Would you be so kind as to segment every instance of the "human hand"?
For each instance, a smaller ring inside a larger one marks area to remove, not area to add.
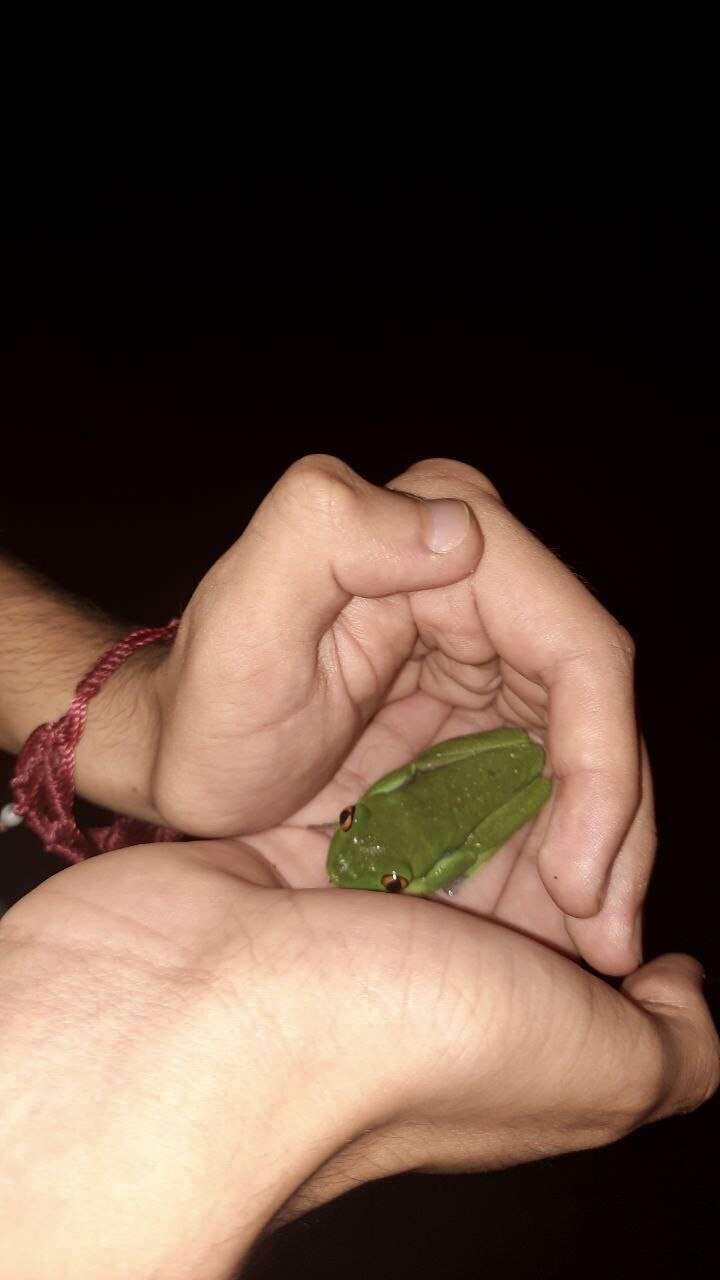
[[[201,582],[186,612],[173,651],[154,673],[162,720],[154,771],[153,802],[163,822],[199,836],[256,832],[273,825],[256,843],[295,887],[325,883],[323,837],[298,849],[297,826],[329,823],[375,779],[440,739],[506,724],[522,725],[544,741],[554,776],[554,799],[533,825],[521,832],[454,897],[460,905],[511,924],[585,960],[604,973],[626,974],[641,961],[640,918],[655,847],[652,786],[635,719],[631,640],[584,586],[505,509],[490,482],[471,467],[444,459],[419,463],[383,490],[370,485],[335,458],[305,458],[281,478],[238,541]],[[424,506],[403,493],[426,499],[451,498],[463,500],[480,523],[470,522],[466,537],[445,554],[431,553],[422,542]]]
[[[417,898],[278,888],[265,859],[247,843],[222,840],[131,848],[89,860],[53,876],[11,909],[0,923],[0,1089],[5,1102],[0,1119],[1,1229],[6,1272],[16,1280],[63,1273],[80,1280],[117,1277],[228,1280],[265,1224],[295,1216],[365,1180],[409,1170],[452,1172],[495,1168],[611,1142],[642,1123],[698,1106],[718,1084],[718,1044],[701,991],[698,964],[685,956],[664,956],[631,975],[620,993],[567,959],[510,929]]]

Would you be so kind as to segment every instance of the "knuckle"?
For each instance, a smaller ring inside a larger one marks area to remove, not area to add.
[[[349,484],[354,475],[350,468],[339,458],[328,454],[308,454],[293,462],[280,479],[279,484],[289,487],[304,489],[322,488],[337,483]]]
[[[405,474],[442,480],[446,479],[456,485],[467,485],[469,493],[480,488],[489,496],[502,502],[501,494],[489,477],[469,464],[456,460],[438,456],[425,459],[411,466]]]
[[[716,1038],[713,1044],[708,1046],[703,1053],[696,1072],[690,1095],[688,1110],[696,1110],[710,1100],[720,1087],[720,1053]]]
[[[579,650],[578,657],[588,656],[605,666],[609,661],[612,666],[632,677],[635,661],[635,643],[629,631],[618,621],[600,606],[595,616],[592,631],[592,639],[583,652]]]
[[[478,482],[481,488],[490,496],[501,502],[503,501],[502,496],[499,490],[491,480],[483,473],[478,473]]]
[[[636,649],[634,640],[629,631],[620,623],[617,620],[613,619],[611,638],[611,642],[614,648],[618,650],[630,666],[634,665]]]
[[[281,477],[276,487],[276,502],[286,511],[301,513],[316,518],[336,518],[339,509],[343,510],[355,501],[357,477],[345,463],[331,455],[316,454],[305,456],[292,464]]]

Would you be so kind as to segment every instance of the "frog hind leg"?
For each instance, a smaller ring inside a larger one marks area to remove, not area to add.
[[[451,886],[459,879],[470,876],[496,853],[518,829],[534,817],[549,797],[552,789],[550,781],[543,777],[537,777],[510,797],[505,805],[501,806],[481,822],[468,836],[462,845],[440,858],[426,875],[411,882],[405,892],[417,895],[426,895]]]
[[[428,749],[416,758],[414,765],[418,772],[426,772],[465,759],[482,755],[487,752],[502,750],[524,752],[531,751],[539,760],[538,773],[542,767],[545,754],[539,745],[531,741],[526,731],[518,728],[500,728],[467,735],[443,741]]]
[[[535,778],[490,815],[473,830],[464,843],[463,849],[474,849],[475,855],[469,874],[473,873],[508,841],[512,835],[534,817],[550,796],[552,788],[550,780],[541,776]]]

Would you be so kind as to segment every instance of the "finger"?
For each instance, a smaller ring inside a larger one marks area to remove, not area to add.
[[[499,677],[495,663],[497,650],[485,631],[471,588],[471,577],[453,580],[441,589],[426,592],[421,590],[412,595],[412,613],[422,642],[429,653],[422,665],[423,686],[427,692],[453,705],[476,709],[487,705],[488,695],[493,693],[492,680]],[[414,465],[388,484],[389,490],[413,495],[426,501],[449,491],[461,497],[476,514],[484,497],[496,492],[488,480],[475,469],[462,463],[444,459],[431,459]]]
[[[548,693],[548,745],[555,781],[555,801],[545,841],[539,855],[540,872],[550,895],[565,914],[581,917],[594,916],[600,908],[611,867],[634,818],[640,799],[640,756],[634,703],[632,643],[623,628],[607,613],[569,569],[511,515],[474,469],[440,459],[413,468],[398,483],[426,496],[453,475],[453,491],[470,503],[482,526],[485,542],[483,557],[470,582],[480,626],[503,661]]]
[[[549,818],[550,804],[539,813],[527,834],[521,831],[513,840],[517,840],[521,850],[502,889],[492,917],[575,959],[579,951],[568,931],[566,918],[548,894],[538,873],[537,856]]]
[[[668,954],[654,960],[626,979],[622,987],[624,994],[648,1013],[660,1031],[663,1050],[660,1098],[656,1113],[657,1117],[695,1109],[710,1097],[717,1089],[720,1077],[719,1041],[702,989],[704,974],[698,960],[683,954]]]
[[[642,795],[641,802],[627,836],[613,865],[603,907],[596,916],[585,919],[565,917],[567,931],[585,960],[601,973],[619,976],[632,972],[642,964],[642,909],[654,861],[657,844],[652,780],[647,751],[642,745]]]
[[[550,895],[567,916],[594,916],[601,906],[610,869],[628,831],[640,801],[639,737],[635,713],[632,645],[629,637],[571,573],[502,509],[491,510],[481,507],[486,540],[485,556],[473,579],[478,606],[489,634],[505,661],[547,691],[548,745],[555,792],[552,816],[538,857],[539,871]]]
[[[473,572],[484,543],[476,520],[466,503],[439,493],[428,502],[371,485],[337,459],[321,456],[302,459],[285,473],[257,511],[244,534],[210,571],[193,596],[161,678],[171,690],[181,687],[181,697],[171,698],[154,783],[160,807],[182,831],[206,834],[225,834],[278,821],[277,781],[267,761],[282,758],[284,817],[329,777],[357,734],[359,725],[375,711],[402,662],[413,651],[417,634],[405,593],[444,585]],[[376,623],[381,598],[385,607],[382,627]]]
[[[320,455],[302,459],[286,472],[257,511],[245,533],[213,569],[215,627],[226,619],[237,642],[237,607],[250,617],[253,635],[284,650],[289,640],[299,640],[305,648],[313,648],[352,596],[375,598],[445,585],[463,577],[475,568],[482,553],[482,534],[467,504],[443,495],[426,502],[369,483],[336,458]],[[221,584],[224,600],[218,599]]]
[[[548,744],[557,793],[552,819],[539,855],[539,870],[550,893],[568,916],[594,916],[603,904],[610,872],[637,811],[641,795],[639,736],[635,713],[633,673],[631,655],[614,640],[608,626],[606,635],[582,653],[558,659],[545,673],[550,695]]]

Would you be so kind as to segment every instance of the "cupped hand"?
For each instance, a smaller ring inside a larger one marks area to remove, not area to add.
[[[420,899],[380,894],[281,888],[251,843],[222,840],[127,848],[60,871],[11,909],[0,924],[0,1083],[6,1103],[0,1119],[3,1254],[15,1280],[59,1272],[76,1277],[166,1276],[228,1280],[266,1222],[291,1217],[363,1181],[407,1170],[466,1171],[501,1167],[614,1141],[648,1120],[697,1107],[718,1085],[718,1044],[702,994],[699,966],[687,956],[662,956],[626,980],[622,993],[550,949],[506,927]]]
[[[555,784],[550,806],[458,891],[452,902],[522,929],[610,974],[628,973],[641,960],[640,919],[655,848],[651,781],[635,717],[632,644],[626,633],[576,578],[507,511],[490,482],[470,466],[442,459],[419,463],[384,489],[369,484],[336,459],[323,456],[303,459],[280,479],[239,540],[202,581],[186,612],[171,656],[155,673],[162,723],[155,769],[154,802],[164,822],[196,835],[254,833],[255,844],[296,888],[323,883],[327,837],[312,827],[329,823],[375,779],[441,739],[509,723],[525,727],[545,744]]]

